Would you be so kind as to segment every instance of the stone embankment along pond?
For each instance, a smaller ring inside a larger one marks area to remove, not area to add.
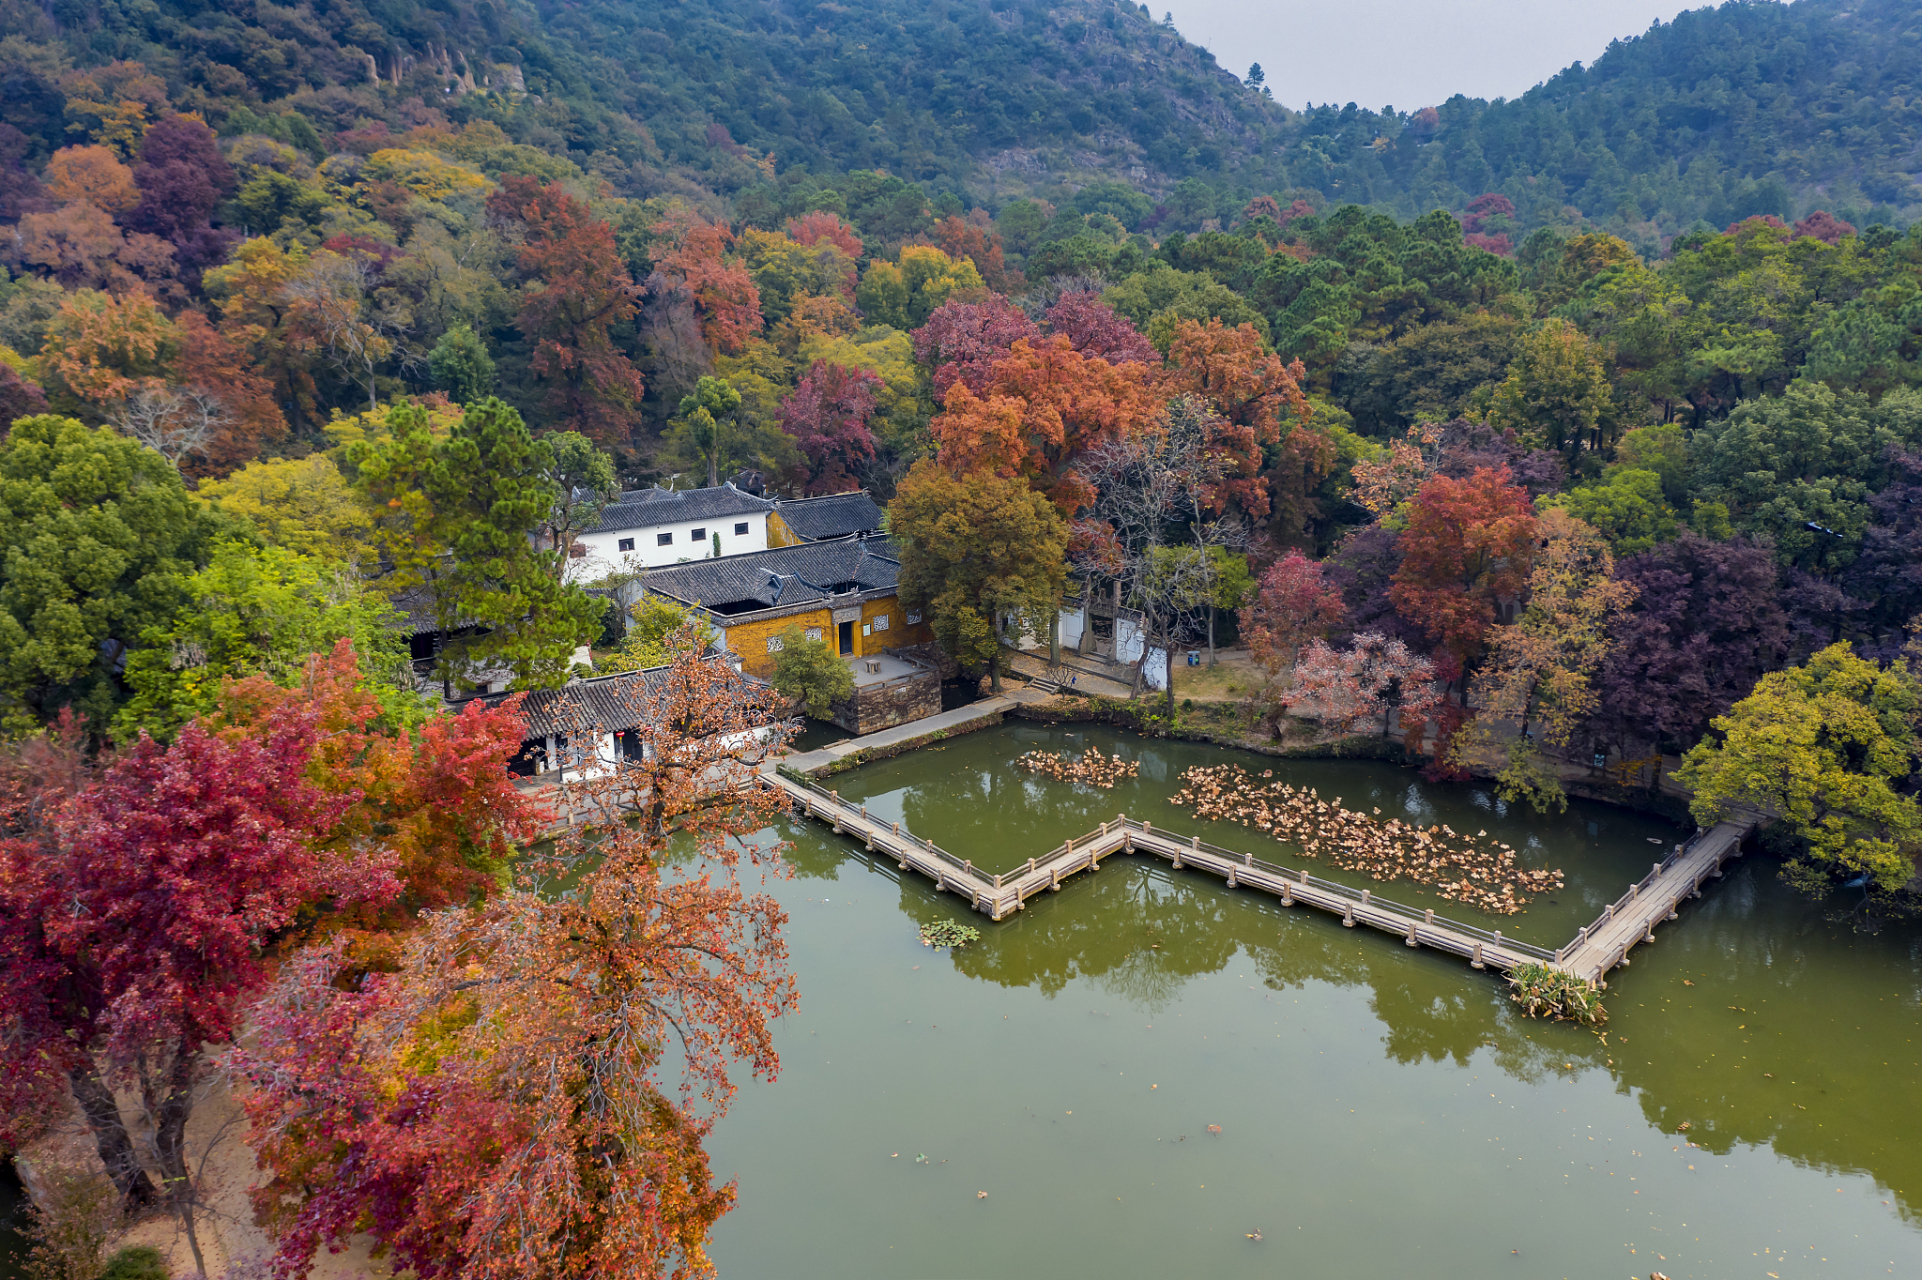
[[[1586,981],[1602,983],[1611,968],[1627,964],[1634,945],[1653,940],[1656,922],[1676,919],[1682,900],[1699,894],[1705,881],[1722,876],[1721,864],[1737,855],[1753,824],[1725,822],[1681,845],[1565,945],[1552,951],[1401,904],[1244,853],[1237,853],[1121,816],[1034,858],[1015,872],[990,874],[893,823],[869,815],[867,810],[793,771],[768,769],[761,774],[766,785],[783,789],[803,812],[863,841],[867,850],[892,856],[901,870],[913,869],[935,881],[938,889],[965,895],[974,909],[999,921],[1024,908],[1027,898],[1059,888],[1064,877],[1098,870],[1101,859],[1115,853],[1144,853],[1169,859],[1176,869],[1190,867],[1222,876],[1230,888],[1246,886],[1277,895],[1285,906],[1300,904],[1340,915],[1345,926],[1365,925],[1402,937],[1409,947],[1429,947],[1467,958],[1474,967],[1508,969],[1525,962],[1552,965]]]

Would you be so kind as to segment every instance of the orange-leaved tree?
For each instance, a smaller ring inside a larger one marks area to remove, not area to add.
[[[252,369],[245,353],[196,311],[184,311],[178,321],[168,318],[151,296],[136,288],[119,296],[83,291],[64,298],[49,327],[39,361],[43,375],[61,407],[108,421],[195,476],[223,475],[257,456],[262,443],[285,435],[287,425],[274,399],[272,384]]]
[[[604,444],[624,439],[644,390],[640,374],[610,336],[610,328],[634,318],[637,308],[633,281],[616,247],[612,228],[557,183],[543,184],[528,176],[507,177],[488,201],[489,213],[522,236],[518,262],[527,279],[515,324],[536,345],[530,369],[549,384],[547,402],[556,427],[577,431]]]
[[[1403,556],[1388,595],[1398,611],[1422,628],[1465,669],[1479,659],[1501,603],[1516,601],[1527,582],[1536,547],[1538,520],[1525,488],[1513,483],[1507,468],[1480,468],[1464,480],[1437,474],[1429,478],[1411,502],[1407,527],[1400,538]]]
[[[1237,508],[1256,521],[1273,514],[1277,534],[1284,538],[1297,536],[1312,512],[1310,494],[1334,464],[1336,454],[1331,441],[1310,426],[1311,410],[1300,384],[1306,372],[1299,360],[1287,365],[1265,345],[1250,323],[1227,329],[1218,318],[1205,323],[1189,320],[1178,323],[1157,388],[1165,395],[1192,394],[1210,403],[1220,416],[1215,447],[1228,464],[1209,501],[1216,511]],[[1274,461],[1266,476],[1262,476],[1264,459],[1271,451]]]
[[[285,290],[303,273],[308,257],[298,246],[288,251],[266,236],[256,236],[237,247],[225,264],[211,269],[203,275],[203,286],[209,296],[219,302],[222,316],[221,333],[248,352],[258,372],[271,380],[275,402],[285,406],[295,427],[319,419],[319,389],[313,374],[310,352],[295,325],[297,309]]]
[[[406,707],[383,707],[368,685],[350,641],[342,639],[329,654],[315,656],[298,688],[281,687],[262,675],[234,682],[223,690],[220,713],[208,722],[224,736],[246,738],[294,703],[312,707],[321,733],[307,763],[307,779],[323,793],[350,801],[319,841],[339,855],[376,844],[390,852],[401,895],[377,911],[363,906],[331,923],[360,930],[406,925],[418,911],[465,906],[498,891],[506,882],[506,868],[517,850],[537,837],[551,817],[542,802],[517,790],[507,769],[525,735],[518,696],[498,705],[470,701],[459,713],[443,713],[413,724]]]
[[[1006,265],[1001,235],[994,231],[991,220],[985,210],[975,210],[967,219],[952,214],[935,224],[930,233],[933,243],[953,259],[970,259],[986,285],[997,293],[1019,293],[1026,282],[1019,272],[1011,272]]]
[[[802,245],[813,246],[824,241],[834,244],[851,260],[858,261],[863,253],[863,244],[857,232],[837,215],[827,211],[814,210],[788,220],[786,227],[788,236]]]
[[[254,1197],[276,1240],[283,1273],[299,1274],[318,1250],[366,1231],[423,1279],[534,1280],[706,1273],[706,1235],[734,1200],[733,1184],[715,1184],[702,1143],[733,1091],[729,1068],[738,1059],[768,1078],[779,1068],[768,1023],[795,1003],[776,902],[744,886],[745,873],[781,875],[780,844],[770,833],[787,806],[757,770],[782,738],[778,697],[702,652],[705,638],[691,625],[669,639],[675,660],[664,673],[626,685],[620,725],[582,711],[569,726],[568,804],[594,820],[522,864],[515,886],[472,908],[427,913],[392,971],[342,985],[339,948],[312,950],[287,967],[271,999],[256,1010],[257,1043],[236,1060],[253,1085],[247,1103],[255,1152],[273,1178]],[[626,725],[629,749],[593,756],[593,743]]]
[[[108,147],[92,145],[63,147],[48,161],[45,177],[48,192],[62,202],[84,202],[112,214],[126,214],[139,202],[141,194],[135,183],[133,172]]]
[[[942,464],[958,473],[984,468],[1003,476],[1021,475],[1071,517],[1094,500],[1093,488],[1075,470],[1076,458],[1101,444],[1137,433],[1151,420],[1157,403],[1150,390],[1148,367],[1131,362],[1118,365],[1076,352],[1067,336],[1015,342],[1008,355],[994,364],[985,397],[978,397],[960,380],[948,389],[943,412],[930,423]]]
[[[682,210],[665,218],[650,229],[666,241],[654,267],[671,282],[686,290],[699,316],[702,334],[712,353],[738,354],[763,325],[759,291],[745,265],[726,256],[734,237],[726,225],[706,222],[693,212]]]

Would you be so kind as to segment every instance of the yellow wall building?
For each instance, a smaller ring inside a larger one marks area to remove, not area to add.
[[[744,670],[765,678],[774,670],[783,633],[792,625],[829,642],[842,656],[854,658],[932,641],[932,632],[918,615],[910,615],[898,599],[899,564],[887,539],[856,536],[668,567],[648,573],[644,586],[650,592],[699,609],[719,633],[724,649],[739,656]]]

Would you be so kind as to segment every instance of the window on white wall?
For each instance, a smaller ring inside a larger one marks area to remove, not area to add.
[[[621,552],[631,552],[635,550],[635,539],[631,538],[618,539],[617,546],[617,550]]]
[[[708,531],[704,528],[694,528],[690,534],[690,539],[695,542],[705,541]]]
[[[737,522],[733,528],[733,533],[737,536],[743,536],[748,534],[749,530],[749,526],[748,522]]]
[[[657,535],[657,546],[667,546],[672,545],[673,536],[670,531],[669,533],[662,533]]]

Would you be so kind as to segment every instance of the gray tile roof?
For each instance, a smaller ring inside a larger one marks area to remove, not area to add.
[[[841,537],[858,533],[871,533],[881,529],[882,511],[865,490],[809,498],[777,500],[776,509],[788,527],[796,536],[809,541]]]
[[[851,537],[652,569],[643,581],[647,590],[688,603],[698,602],[719,615],[824,601],[832,595],[896,587],[901,567],[887,539]]]
[[[729,482],[717,487],[675,491],[656,489],[623,492],[601,512],[597,523],[586,533],[603,533],[695,522],[748,513],[771,511],[776,505],[774,501],[742,492]]]
[[[622,732],[636,726],[647,704],[648,694],[664,689],[671,667],[665,666],[574,681],[561,688],[527,691],[520,708],[525,725],[524,741],[593,727],[605,732]],[[514,694],[486,694],[473,700],[497,707]]]

